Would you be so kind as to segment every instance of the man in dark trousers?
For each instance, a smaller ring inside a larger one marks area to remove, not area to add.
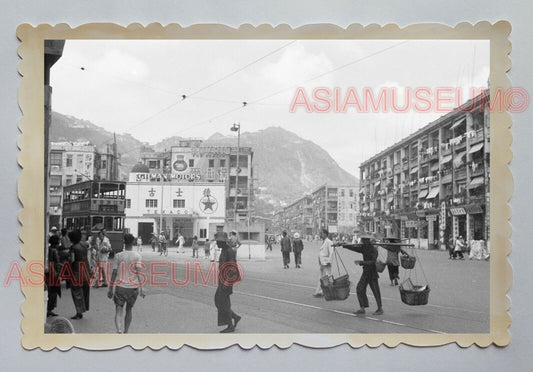
[[[383,313],[380,290],[378,280],[379,277],[376,266],[376,262],[378,255],[377,248],[372,243],[370,237],[361,237],[361,244],[343,244],[342,247],[363,254],[363,260],[358,260],[354,262],[364,268],[360,279],[357,285],[356,290],[359,303],[360,309],[355,312],[356,315],[361,315],[365,314],[365,308],[370,307],[366,293],[367,286],[370,286],[375,298],[377,305],[377,309],[372,315],[382,315]]]
[[[283,259],[283,266],[284,270],[289,268],[290,260],[290,252],[292,251],[291,242],[288,236],[286,231],[283,231],[282,235],[283,235],[280,242],[282,255]]]
[[[214,299],[218,314],[218,326],[227,326],[219,333],[229,333],[234,332],[241,317],[232,310],[230,296],[233,292],[233,286],[239,283],[242,279],[240,274],[238,265],[236,261],[236,251],[224,241],[222,239],[225,233],[219,232],[214,236],[217,241],[217,245],[221,250],[219,259],[218,276],[218,284]]]
[[[301,255],[303,248],[304,250],[303,242],[301,238],[299,233],[295,233],[294,236],[293,243],[292,241],[294,255],[295,263],[295,267],[297,268],[301,268]]]

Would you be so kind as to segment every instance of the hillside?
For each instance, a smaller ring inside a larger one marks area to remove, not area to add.
[[[255,132],[246,132],[241,134],[241,146],[252,147],[254,154],[253,160],[254,168],[255,207],[257,215],[267,215],[278,208],[295,200],[324,184],[358,185],[358,181],[355,177],[341,168],[329,154],[329,153],[313,142],[306,140],[287,130],[280,127],[271,127]],[[90,122],[53,112],[50,133],[50,141],[89,141],[99,148],[113,142],[113,134]],[[124,178],[134,164],[139,160],[141,147],[149,145],[127,134],[116,134],[118,151],[120,155],[120,172]],[[204,144],[235,146],[235,138],[215,133],[206,140]],[[152,146],[155,151],[162,151],[176,144],[182,138],[178,137],[169,137]]]

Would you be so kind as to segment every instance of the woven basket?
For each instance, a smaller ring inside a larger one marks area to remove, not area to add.
[[[376,263],[376,268],[379,273],[381,273],[385,270],[386,264],[386,263],[379,260],[377,260]]]
[[[428,303],[429,294],[430,290],[429,285],[421,286],[416,285],[411,289],[404,289],[402,285],[399,288],[402,302],[410,306],[425,305]]]
[[[327,285],[324,285],[324,282],[321,282],[321,287],[323,291],[325,300],[327,301],[338,300],[344,300],[349,297],[351,284],[349,280],[349,276],[347,274],[335,279]]]
[[[412,256],[406,256],[402,255],[400,259],[401,264],[402,268],[407,269],[413,269],[415,265],[416,261],[416,257]]]

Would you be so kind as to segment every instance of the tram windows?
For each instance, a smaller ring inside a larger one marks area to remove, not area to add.
[[[104,217],[104,229],[108,230],[109,231],[113,231],[113,217]]]
[[[93,216],[92,219],[91,228],[93,231],[97,231],[102,229],[104,226],[103,222],[103,217],[101,216]]]
[[[119,231],[123,230],[123,218],[121,217],[114,217],[113,230],[115,231]]]
[[[124,184],[119,184],[118,197],[120,199],[125,199],[125,189],[126,185]]]
[[[96,182],[95,181],[92,185],[92,187],[91,194],[92,198],[98,198],[99,196],[99,184]]]

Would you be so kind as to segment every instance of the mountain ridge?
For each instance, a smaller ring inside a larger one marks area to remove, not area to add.
[[[329,153],[314,142],[302,138],[290,131],[279,126],[273,126],[254,132],[242,132],[240,141],[241,147],[249,147],[253,149],[255,207],[257,215],[269,216],[273,211],[293,202],[324,184],[357,186],[358,182],[357,178],[339,166]],[[89,141],[98,147],[112,143],[114,133],[109,132],[89,121],[53,112],[50,133],[50,141]],[[176,136],[166,138],[152,145],[141,141],[127,133],[116,135],[118,151],[121,156],[119,165],[121,177],[126,177],[133,166],[139,161],[141,148],[151,148],[155,151],[165,151],[184,138]],[[212,146],[235,146],[236,140],[234,136],[226,136],[217,132],[208,137],[203,143]]]

